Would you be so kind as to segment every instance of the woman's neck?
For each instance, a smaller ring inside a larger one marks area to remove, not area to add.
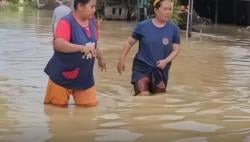
[[[83,27],[88,27],[89,21],[89,20],[80,16],[80,13],[79,15],[76,11],[72,13],[74,14],[73,15],[78,24],[79,24]]]
[[[156,18],[152,18],[154,19],[152,20],[154,25],[159,28],[164,27],[166,23],[167,22],[159,19],[160,18],[154,17]]]

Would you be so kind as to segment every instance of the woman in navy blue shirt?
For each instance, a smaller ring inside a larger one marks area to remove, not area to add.
[[[125,43],[121,52],[117,66],[117,69],[120,74],[125,70],[125,59],[128,53],[135,43],[139,40],[139,48],[136,54],[133,62],[131,83],[134,85],[135,95],[145,96],[151,93],[156,93],[165,92],[167,87],[168,75],[170,67],[172,61],[178,54],[180,50],[180,40],[179,29],[175,24],[170,21],[170,19],[172,12],[172,6],[170,0],[155,0],[153,5],[154,9],[155,17],[141,22],[137,25],[132,34]]]

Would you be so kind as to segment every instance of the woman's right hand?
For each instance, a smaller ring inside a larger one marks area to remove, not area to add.
[[[121,73],[124,72],[125,68],[125,64],[123,59],[119,59],[117,66],[117,70],[119,74],[123,74]]]
[[[136,42],[137,40],[132,37],[129,37],[128,39],[124,44],[120,54],[119,60],[117,66],[117,72],[118,70],[119,74],[123,74],[121,73],[124,72],[125,68],[125,59],[129,51]]]
[[[96,55],[96,50],[94,45],[86,45],[81,47],[81,52],[85,54],[86,55],[88,55],[90,53],[92,57],[94,57],[95,58],[97,54]]]

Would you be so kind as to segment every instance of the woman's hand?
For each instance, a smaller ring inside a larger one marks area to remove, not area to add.
[[[81,47],[81,52],[85,54],[85,56],[88,56],[88,58],[95,58],[97,55],[95,47],[92,45],[86,45]]]
[[[117,66],[117,70],[119,74],[123,74],[121,73],[124,72],[125,68],[125,64],[123,59],[119,59]]]
[[[104,71],[106,72],[106,63],[104,59],[99,59],[98,57],[98,66],[101,70],[101,72]]]
[[[118,58],[117,71],[120,73],[118,74],[122,74],[123,71],[124,73],[125,67],[125,60],[128,53],[132,47],[136,42],[138,40],[134,39],[131,35],[126,42],[125,42],[121,51],[119,59]]]
[[[166,60],[160,60],[158,61],[157,61],[156,65],[158,65],[156,66],[162,70],[165,68],[168,63]]]

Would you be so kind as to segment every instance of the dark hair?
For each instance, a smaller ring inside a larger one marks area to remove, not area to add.
[[[74,0],[74,8],[76,11],[77,7],[77,6],[79,3],[83,5],[85,5],[91,0]]]

